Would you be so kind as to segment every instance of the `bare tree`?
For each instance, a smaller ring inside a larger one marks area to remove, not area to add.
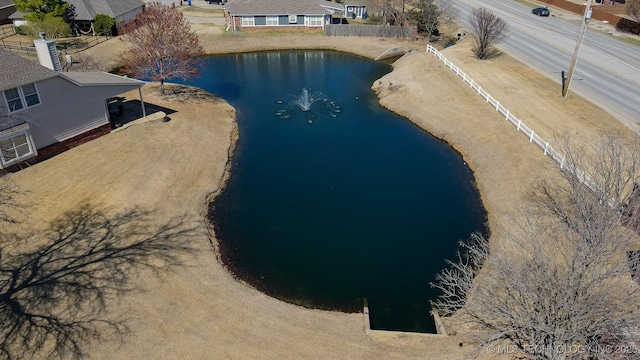
[[[456,261],[446,260],[447,267],[441,270],[435,277],[435,282],[430,283],[430,286],[440,291],[440,296],[435,300],[431,302],[431,307],[441,316],[445,317],[453,315],[459,310],[463,308],[467,301],[467,295],[472,286],[472,282],[479,273],[489,255],[489,245],[487,240],[480,234],[474,233],[467,242],[460,241],[462,252],[458,251]]]
[[[34,358],[81,358],[87,343],[107,335],[121,335],[127,332],[126,318],[114,318],[106,314],[111,299],[131,291],[131,280],[141,268],[159,272],[165,268],[156,265],[159,258],[168,266],[181,264],[180,257],[186,252],[191,252],[189,237],[197,233],[189,223],[179,219],[170,223],[155,226],[150,220],[153,214],[138,210],[125,211],[113,216],[108,215],[101,209],[86,205],[77,210],[65,214],[51,223],[46,231],[23,237],[12,235],[0,238],[0,357],[11,359]]]
[[[475,8],[472,12],[468,19],[468,25],[474,40],[474,45],[472,49],[473,54],[479,59],[486,59],[496,56],[500,52],[493,47],[506,39],[509,33],[509,27],[507,23],[492,12],[485,8]]]
[[[195,33],[191,31],[189,24],[180,11],[158,2],[149,2],[143,12],[138,13],[134,21],[120,29],[125,33],[124,40],[131,45],[122,55],[122,60],[125,70],[137,77],[141,77],[159,81],[161,85],[161,93],[164,94],[164,80],[172,78],[188,79],[198,74],[197,58],[203,54],[203,50]]]
[[[466,300],[450,302],[444,295],[440,300],[456,305],[465,304],[458,319],[466,324],[471,340],[479,344],[479,351],[507,352],[531,359],[571,359],[631,357],[638,352],[630,343],[637,333],[640,316],[640,285],[631,279],[630,269],[638,269],[637,256],[629,257],[629,251],[640,248],[635,229],[621,224],[621,213],[640,218],[640,212],[624,211],[630,189],[640,179],[640,148],[637,141],[628,142],[618,135],[604,137],[593,146],[565,141],[563,148],[568,166],[562,168],[553,179],[541,181],[529,197],[531,201],[510,231],[492,242],[501,244],[491,254],[479,274],[473,267],[456,265],[452,268],[467,271],[464,276],[446,273],[446,281],[438,280],[445,289],[468,288],[467,278],[476,276],[473,286],[465,293]],[[600,186],[595,191],[593,186],[585,186],[587,176]],[[585,168],[586,175],[577,171]]]
[[[378,9],[382,13],[383,23],[386,24],[398,26],[405,26],[408,18],[407,10],[412,4],[412,0],[369,0],[367,6],[371,9]]]
[[[395,10],[394,15],[395,13],[395,18],[394,25],[403,26],[407,26],[408,16],[407,11],[408,7],[412,6],[412,0],[395,0],[394,8]]]
[[[77,53],[71,56],[72,62],[65,65],[65,70],[68,71],[83,72],[102,71],[105,65],[97,58],[90,54],[84,53]]]
[[[640,0],[627,0],[625,4],[627,13],[634,21],[639,22],[640,22]]]
[[[418,0],[415,4],[411,12],[412,18],[418,25],[418,31],[425,33],[428,41],[430,41],[432,35],[438,35],[438,27],[443,23],[453,23],[457,15],[457,9],[453,4],[453,2],[444,0]]]
[[[384,15],[383,12],[383,4],[384,0],[362,0],[360,3],[366,6],[367,11],[368,15],[372,15],[375,14],[380,15]]]
[[[441,13],[440,16],[440,23],[455,23],[458,17],[459,13],[458,8],[456,7],[454,2],[445,0],[435,0],[435,5],[439,8]]]

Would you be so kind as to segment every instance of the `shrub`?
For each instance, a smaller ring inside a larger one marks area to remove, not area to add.
[[[24,25],[20,25],[22,26],[14,26],[15,33],[18,35],[28,35],[29,33],[29,31],[28,26]]]
[[[111,29],[115,23],[113,19],[107,15],[103,14],[96,14],[94,22],[94,31],[98,34],[111,35]]]
[[[42,20],[34,22],[31,21],[25,26],[28,34],[34,38],[37,38],[40,32],[44,32],[48,38],[57,38],[64,37],[70,34],[71,32],[70,26],[62,18],[49,16],[44,16],[46,17]]]

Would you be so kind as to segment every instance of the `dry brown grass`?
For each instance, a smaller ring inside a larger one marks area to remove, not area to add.
[[[31,204],[30,213],[34,226],[40,226],[65,211],[87,202],[113,209],[138,207],[153,212],[159,222],[178,216],[187,216],[197,223],[202,235],[192,244],[199,249],[198,255],[182,258],[186,266],[173,269],[158,276],[143,272],[135,283],[136,291],[108,305],[110,315],[123,315],[130,319],[131,334],[123,339],[105,339],[90,346],[88,352],[92,358],[119,359],[143,358],[184,359],[461,359],[470,346],[459,346],[457,337],[442,338],[410,334],[365,334],[362,315],[303,309],[271,298],[234,279],[222,266],[210,244],[209,231],[205,218],[206,202],[210,194],[220,190],[234,137],[234,109],[220,101],[182,101],[178,98],[159,97],[152,86],[144,86],[145,100],[175,110],[170,121],[139,124],[88,143],[11,176],[25,191],[23,200]],[[474,171],[483,201],[489,212],[491,229],[496,233],[506,224],[533,178],[540,176],[539,163],[546,161],[541,152],[432,55],[416,52],[396,62],[393,72],[373,83],[382,104],[448,142],[461,153]],[[446,49],[444,53],[492,94],[543,136],[568,130],[582,137],[594,135],[599,131],[623,127],[615,119],[582,99],[572,97],[566,102],[561,101],[555,84],[506,56],[483,62],[472,59],[465,43]],[[239,36],[212,36],[202,38],[207,53],[216,53],[270,49],[313,48],[342,50],[373,58],[391,46],[408,45],[420,50],[425,44],[378,39],[328,38],[314,35],[277,37],[243,34]],[[116,39],[88,50],[112,65],[116,63],[122,43]],[[544,103],[547,110],[533,112],[531,106]],[[125,95],[137,99],[136,92]]]

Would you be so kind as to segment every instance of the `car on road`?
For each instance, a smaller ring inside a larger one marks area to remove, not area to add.
[[[547,8],[541,7],[539,7],[532,10],[532,13],[539,16],[548,17],[550,14],[549,10]]]

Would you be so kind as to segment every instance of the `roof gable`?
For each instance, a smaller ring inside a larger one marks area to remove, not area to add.
[[[24,16],[18,11],[16,11],[8,17],[9,19],[14,20],[24,20]]]
[[[59,73],[29,60],[14,54],[7,50],[0,49],[0,63],[4,65],[0,67],[0,92],[5,90],[55,77],[60,77],[78,86],[127,86],[140,87],[146,82],[103,72],[69,72]]]
[[[93,20],[97,14],[104,14],[112,18],[116,18],[138,8],[144,6],[144,3],[140,0],[67,0],[66,2],[73,6],[75,10],[77,20]]]
[[[0,73],[0,91],[31,83],[58,76],[57,72],[14,54],[7,50],[0,49]]]
[[[93,20],[96,14],[93,8],[88,0],[67,0],[67,1],[73,9],[75,14],[74,19],[79,20]]]
[[[230,0],[224,8],[232,15],[319,15],[325,15],[329,13],[326,5],[337,5],[323,0],[236,0]]]
[[[129,12],[144,6],[144,3],[140,0],[89,0],[93,5],[96,13],[102,13],[113,17],[114,18],[121,16]]]

